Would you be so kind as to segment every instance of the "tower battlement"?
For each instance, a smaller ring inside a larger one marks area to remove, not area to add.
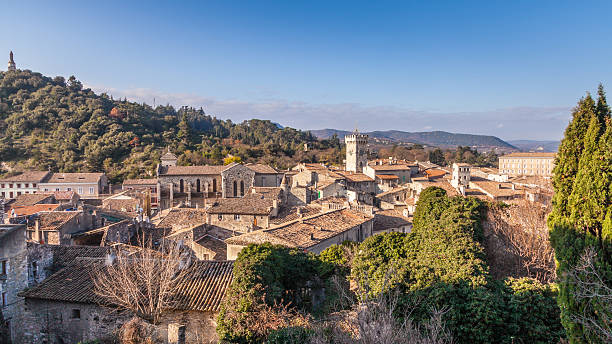
[[[367,165],[367,153],[365,148],[367,145],[368,139],[368,135],[361,134],[357,131],[352,133],[345,136],[346,150],[346,155],[345,170],[355,172],[362,172],[364,167]]]

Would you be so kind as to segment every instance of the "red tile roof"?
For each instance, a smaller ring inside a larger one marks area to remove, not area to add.
[[[246,167],[257,173],[262,174],[277,174],[278,172],[273,168],[268,165],[260,164],[246,164],[245,167]]]
[[[218,165],[207,165],[205,166],[167,166],[162,168],[160,175],[218,175],[228,166]]]
[[[538,152],[514,152],[516,153],[512,153],[505,155],[504,155],[499,158],[554,158],[556,155],[556,153]]]
[[[157,179],[126,179],[125,181],[124,179],[123,185],[156,185],[157,183]]]
[[[104,175],[104,173],[53,173],[46,179],[45,179],[43,183],[95,183],[99,181]]]
[[[40,212],[47,211],[53,211],[59,208],[60,204],[34,204],[36,205],[22,206],[14,206],[10,208],[12,209],[6,212],[10,214],[14,208],[16,216],[27,216],[35,214]]]
[[[379,174],[375,174],[376,178],[383,180],[392,180],[399,179],[399,177],[395,175],[389,175]]]

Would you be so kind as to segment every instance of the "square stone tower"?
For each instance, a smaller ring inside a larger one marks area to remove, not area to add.
[[[452,166],[452,172],[451,185],[456,188],[461,186],[468,187],[471,179],[471,165],[464,163],[454,163]]]
[[[368,135],[361,134],[356,130],[354,132],[345,136],[346,150],[346,157],[345,170],[353,172],[363,172],[363,170],[367,164],[367,155],[366,148],[368,139]]]

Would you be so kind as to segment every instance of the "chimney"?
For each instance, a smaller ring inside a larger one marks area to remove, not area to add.
[[[275,209],[278,208],[278,200],[274,199],[273,201],[273,205],[271,206]]]
[[[36,218],[35,220],[34,229],[35,233],[34,234],[34,239],[35,241],[40,243],[41,242],[40,233],[40,223],[39,218]]]
[[[498,189],[502,189],[502,184],[498,184]]]
[[[511,184],[512,190],[516,190],[516,187],[514,183]]]
[[[296,213],[300,218],[304,215],[302,213],[302,209],[301,207],[297,207],[296,209]]]
[[[314,234],[312,233],[310,233],[310,240],[314,240]]]

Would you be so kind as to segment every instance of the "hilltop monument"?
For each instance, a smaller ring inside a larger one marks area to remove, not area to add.
[[[16,69],[16,65],[13,58],[13,53],[14,52],[10,51],[8,65],[8,71],[15,71]]]

